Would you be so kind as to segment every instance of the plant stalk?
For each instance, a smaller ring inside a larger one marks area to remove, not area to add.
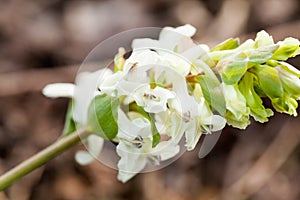
[[[0,191],[4,190],[7,187],[32,171],[46,163],[48,161],[60,154],[66,150],[72,147],[82,140],[81,139],[85,138],[91,134],[91,133],[83,129],[82,130],[78,130],[73,133],[58,140],[54,143],[43,150],[34,155],[28,159],[24,161],[7,172],[0,176]]]

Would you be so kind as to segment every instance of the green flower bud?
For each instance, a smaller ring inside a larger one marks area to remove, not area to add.
[[[263,64],[272,57],[274,53],[279,47],[278,45],[267,45],[269,46],[264,46],[258,47],[260,48],[246,50],[245,53],[248,55],[249,59],[249,64],[248,68],[249,68],[256,64]]]
[[[297,100],[300,100],[300,79],[296,76],[285,69],[281,68],[281,66],[276,67],[276,69],[277,71],[278,69],[280,79],[281,79],[282,84],[285,92],[291,97]]]
[[[296,110],[298,106],[298,104],[296,100],[292,98],[287,96],[288,95],[284,95],[284,96],[285,97],[281,98],[272,99],[272,104],[276,110],[278,112],[290,114],[290,115],[297,116],[297,112]]]
[[[118,52],[119,53],[115,55],[114,59],[114,63],[115,71],[120,71],[122,70],[125,63],[125,61],[124,56],[126,52],[124,48],[119,48]]]
[[[219,44],[212,49],[210,50],[213,51],[229,50],[237,48],[239,45],[239,39],[237,38],[234,39],[232,38],[229,39]]]
[[[246,100],[240,91],[237,84],[232,85],[228,85],[224,83],[221,84],[225,98],[227,111],[225,116],[228,124],[234,127],[240,128],[241,129],[245,129],[250,123],[249,116],[250,110],[246,105]]]
[[[244,53],[241,53],[225,58],[221,60],[220,61],[217,65],[216,67],[220,74],[224,83],[229,85],[237,83],[242,77],[247,70],[248,60],[248,58],[246,54]]]
[[[274,41],[272,36],[269,35],[266,31],[262,30],[263,31],[258,32],[255,39],[255,43],[254,47],[257,48],[265,46],[274,45]]]
[[[204,63],[200,60],[196,60],[192,66],[196,69],[192,69],[192,71],[195,70],[195,72],[203,71],[204,74],[201,75],[196,78],[198,82],[201,87],[202,92],[205,99],[211,106],[211,107],[217,111],[222,115],[225,114],[226,110],[225,98],[220,88],[220,82],[216,76],[216,74]]]
[[[263,103],[261,99],[255,91],[253,85],[254,79],[257,79],[255,75],[251,73],[247,72],[246,72],[243,78],[240,82],[239,85],[239,89],[243,95],[246,99],[246,103],[247,105],[250,109],[250,114],[255,120],[260,122],[263,123],[268,121],[268,117],[272,116],[274,112],[270,109],[266,109],[263,105]]]
[[[283,96],[283,89],[278,73],[278,71],[272,67],[271,67],[267,65],[257,65],[259,66],[255,66],[252,71],[255,73],[258,78],[259,84],[260,87],[265,94],[271,99],[279,98]]]
[[[279,49],[275,52],[272,58],[272,59],[276,60],[280,60],[284,61],[288,59],[288,58],[295,57],[295,56],[300,54],[300,48],[299,50],[300,41],[294,38],[288,37],[290,38],[287,38],[283,41],[277,43],[280,45]]]

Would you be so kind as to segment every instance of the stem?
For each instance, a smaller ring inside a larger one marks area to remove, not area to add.
[[[91,134],[91,133],[83,129],[84,130],[78,130],[69,135],[58,140],[54,143],[43,150],[24,161],[10,170],[4,174],[0,176],[0,191],[4,189],[27,174],[46,163],[46,162],[55,157],[66,150],[70,148],[79,142],[83,138],[85,138]]]

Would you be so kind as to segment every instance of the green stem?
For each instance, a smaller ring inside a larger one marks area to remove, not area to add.
[[[4,174],[0,176],[0,191],[4,189],[27,174],[46,163],[46,162],[55,157],[61,153],[75,145],[79,142],[84,138],[85,138],[92,133],[85,130],[78,130],[72,134],[69,135],[58,140],[54,143],[46,148],[13,168]]]

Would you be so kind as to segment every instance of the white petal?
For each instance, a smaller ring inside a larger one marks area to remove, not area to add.
[[[94,135],[90,135],[87,139],[87,145],[88,151],[78,151],[75,155],[75,159],[79,164],[84,165],[90,164],[92,162],[99,156],[104,144],[104,139],[98,136]]]
[[[119,174],[118,175],[118,179],[123,182],[126,182],[135,176],[135,175],[143,170],[147,162],[147,159],[139,152],[135,152],[122,142],[121,141],[117,147],[117,152],[118,154],[121,158],[118,163]]]
[[[152,151],[153,151],[152,154],[155,155],[159,155],[162,162],[163,161],[164,161],[174,157],[179,153],[180,149],[179,145],[175,144],[171,141],[162,141],[164,142],[160,142]]]
[[[103,147],[104,141],[104,139],[96,135],[90,135],[87,139],[88,144],[87,142],[89,152],[92,156],[97,158],[99,155]]]
[[[166,27],[165,28],[164,27],[160,33],[159,37],[160,47],[163,49],[173,51],[175,50],[175,47],[178,43],[182,37],[183,35],[180,34],[175,32],[173,27]]]
[[[74,95],[74,88],[75,88],[74,84],[68,83],[53,83],[55,84],[51,84],[47,85],[44,87],[42,92],[43,94],[44,95],[51,98],[65,97],[72,98]]]
[[[140,119],[142,118],[135,119],[132,121],[129,120],[125,114],[120,108],[118,111],[118,134],[117,134],[119,138],[123,138],[127,140],[132,140],[139,135],[143,137],[147,137],[150,135],[151,135],[150,123],[147,121]]]
[[[139,83],[128,81],[123,79],[121,80],[120,80],[119,84],[117,84],[118,95],[120,96],[125,95],[129,95],[130,97],[133,93],[133,92],[137,90],[139,88],[144,86],[141,84],[137,84]]]
[[[146,112],[155,113],[159,113],[167,110],[167,106],[166,105],[168,100],[174,98],[175,98],[175,93],[172,92],[168,90],[158,86],[153,89],[151,89],[149,85],[146,85],[146,86],[139,88],[133,96],[136,102],[139,106],[143,106]]]
[[[172,139],[171,141],[175,144],[178,144],[179,142],[182,138],[184,134],[185,129],[187,128],[187,124],[183,122],[182,118],[175,113],[171,114],[171,122],[170,131],[170,135]]]
[[[102,93],[107,93],[105,94],[111,95],[113,91],[115,91],[117,89],[117,85],[118,83],[125,74],[120,71],[118,72],[117,72],[105,78],[101,84],[100,84],[99,88]]]
[[[75,121],[85,125],[87,120],[87,114],[89,105],[95,94],[100,83],[108,76],[112,74],[111,70],[107,69],[103,69],[92,73],[88,72],[85,72],[78,75],[76,82],[75,92],[74,94],[75,98],[74,103],[74,111],[73,116]]]
[[[153,93],[159,97],[161,99],[165,101],[169,99],[175,98],[175,93],[167,89],[157,86],[157,88],[156,86],[153,90]]]
[[[191,62],[200,57],[206,54],[207,52],[204,48],[203,50],[203,46],[199,45],[198,45],[196,46],[195,46],[183,52],[182,53],[183,56]]]
[[[193,121],[191,123],[190,121],[189,127],[185,132],[186,139],[186,143],[185,147],[186,146],[188,151],[190,151],[194,149],[198,142],[202,134],[201,130],[197,128],[196,123],[197,122]]]
[[[78,151],[77,153],[76,151],[75,158],[76,162],[80,164],[81,165],[87,165],[94,161],[94,157],[91,156],[88,152],[84,151]]]
[[[196,101],[193,97],[188,94],[188,91],[185,79],[183,78],[175,80],[173,83],[173,90],[176,94],[176,99],[173,103],[172,107],[175,106],[177,101],[177,105],[178,104],[175,108],[182,116],[185,115],[190,117],[188,118],[191,118],[198,115],[198,110],[196,109],[198,106],[197,102]]]
[[[148,49],[136,49],[138,50],[134,50],[131,55],[125,62],[123,71],[126,73],[130,71],[129,70],[133,68],[133,66],[138,66],[139,69],[141,66],[145,66],[150,65],[157,64],[159,60],[159,57],[157,53]],[[141,79],[141,74],[139,74],[140,76],[135,76],[135,78],[139,78]]]
[[[146,112],[151,113],[159,113],[165,111],[166,111],[167,108],[166,105],[163,105],[159,103],[155,103],[148,101],[146,104],[146,106],[144,108]]]
[[[159,47],[159,43],[158,40],[156,40],[148,38],[144,38],[140,39],[134,39],[132,42],[132,47],[133,49],[138,48],[157,48]]]
[[[175,71],[180,75],[184,77],[185,76],[190,72],[191,64],[192,64],[188,59],[183,56],[179,54],[175,53],[172,54],[163,52],[159,52],[161,56],[161,64],[171,68]]]
[[[194,44],[193,40],[190,37],[195,34],[196,29],[190,25],[186,25],[177,28],[167,27],[162,30],[159,37],[160,44],[161,48],[168,50],[174,51],[178,53],[180,53],[196,45]]]
[[[210,127],[209,125],[212,125],[212,129],[211,127],[210,131],[216,131],[220,130],[224,128],[226,124],[226,119],[218,115],[214,115],[209,117],[208,117],[204,119],[203,119],[202,123],[205,125],[208,125]]]
[[[189,24],[185,24],[185,25],[177,27],[176,29],[175,27],[175,31],[181,34],[186,36],[191,37],[196,33],[196,28],[193,26]]]

